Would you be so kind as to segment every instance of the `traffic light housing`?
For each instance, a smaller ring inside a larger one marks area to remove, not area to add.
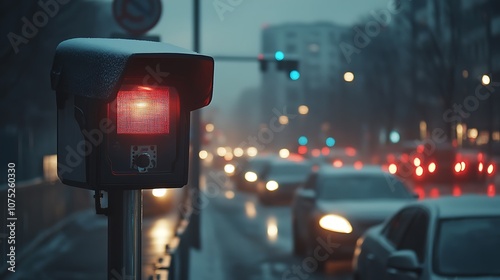
[[[299,65],[299,61],[295,59],[286,59],[284,53],[280,51],[277,51],[271,60],[268,55],[267,58],[262,53],[258,56],[260,71],[265,73],[268,69],[268,63],[272,62],[276,63],[276,69],[279,71],[283,71],[289,79],[294,81],[299,79],[300,77]]]
[[[51,74],[52,89],[56,91],[58,131],[58,176],[64,184],[95,190],[132,189],[167,187],[182,187],[187,183],[188,169],[190,112],[208,105],[212,99],[214,62],[212,58],[167,44],[155,42],[115,39],[78,38],[62,42],[57,48]]]

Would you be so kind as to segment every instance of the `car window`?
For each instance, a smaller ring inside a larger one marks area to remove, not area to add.
[[[477,217],[457,219],[442,220],[439,225],[434,251],[434,266],[436,273],[451,277],[485,275],[492,276],[500,276],[500,216],[494,216],[492,217]]]
[[[404,184],[399,180],[393,177],[390,182],[384,173],[374,175],[322,175],[318,180],[318,198],[325,200],[360,200],[367,199],[371,200],[376,199],[410,199],[412,197]]]
[[[383,234],[388,241],[394,246],[400,243],[400,241],[408,226],[410,222],[411,222],[415,215],[414,215],[416,210],[413,208],[407,208],[402,210],[394,216],[391,219],[384,229]]]
[[[415,212],[413,221],[410,224],[402,237],[400,242],[397,247],[398,250],[411,250],[415,252],[421,264],[424,260],[425,252],[427,237],[427,231],[429,223],[429,218],[428,214],[424,211],[419,209]]]

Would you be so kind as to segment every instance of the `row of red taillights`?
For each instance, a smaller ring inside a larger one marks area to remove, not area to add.
[[[481,162],[478,164],[477,171],[480,173],[486,173],[487,175],[491,175],[494,173],[495,167],[493,163],[487,165]],[[419,177],[423,176],[425,171],[423,166],[421,166],[421,161],[419,158],[415,158],[414,161],[415,169],[414,171],[416,176]],[[467,168],[467,164],[464,160],[460,162],[457,162],[454,166],[454,170],[456,174],[462,174],[466,172]],[[435,173],[437,169],[437,164],[434,162],[432,162],[427,165],[427,170],[429,174]],[[396,163],[391,163],[388,167],[388,171],[392,174],[396,174],[398,171],[398,167]]]

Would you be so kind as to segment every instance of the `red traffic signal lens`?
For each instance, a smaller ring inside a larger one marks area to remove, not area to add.
[[[140,87],[130,90],[120,90],[117,95],[117,134],[169,134],[169,93],[168,88],[149,88]]]

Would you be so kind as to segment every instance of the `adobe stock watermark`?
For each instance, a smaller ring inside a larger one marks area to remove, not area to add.
[[[60,12],[61,6],[68,4],[71,0],[39,0],[37,3],[40,9],[32,15],[31,20],[26,17],[22,17],[21,20],[23,24],[20,35],[13,32],[8,32],[7,37],[16,55],[19,51],[19,46],[22,44],[28,44],[30,40],[37,36],[39,29],[44,28],[48,23],[50,18],[53,18]]]
[[[244,0],[213,0],[213,5],[214,9],[218,16],[221,22],[224,21],[224,14],[228,12],[232,13],[232,12],[244,2]]]
[[[500,82],[496,82],[492,81],[489,85],[484,85],[480,84],[476,86],[474,93],[465,97],[461,103],[455,103],[448,109],[444,112],[442,116],[445,123],[452,123],[456,125],[469,117],[479,109],[480,103],[489,99],[493,93],[495,93],[500,86]],[[423,140],[421,144],[423,148],[423,151],[414,150],[409,156],[410,161],[402,162],[398,169],[398,176],[405,180],[410,179],[413,175],[414,166],[412,160],[420,154],[423,154],[428,157],[434,153],[438,144],[442,144],[448,141],[448,137],[444,129],[438,127],[432,130],[429,138]],[[394,185],[398,182],[392,177],[387,174],[386,179],[394,192]]]
[[[284,272],[281,279],[284,280],[298,280],[307,279],[311,276],[308,276],[318,270],[320,263],[327,261],[330,257],[341,245],[332,241],[331,235],[328,235],[325,241],[322,237],[317,237],[316,240],[318,245],[314,248],[312,256],[308,256],[303,259],[300,265],[294,265],[289,269]]]
[[[365,23],[364,29],[362,29],[356,25],[353,29],[355,32],[352,40],[352,44],[346,42],[342,42],[338,45],[343,54],[347,62],[347,63],[351,63],[352,59],[351,57],[353,54],[357,54],[361,53],[361,49],[365,48],[370,44],[372,39],[376,37],[382,32],[382,28],[386,27],[391,23],[393,16],[399,14],[402,10],[401,0],[392,0],[388,2],[386,9],[377,11],[373,10],[370,13],[373,19]]]
[[[59,176],[64,174],[73,172],[74,168],[82,164],[85,157],[91,154],[94,148],[99,146],[104,140],[104,135],[112,133],[116,130],[116,126],[112,120],[106,117],[100,120],[98,127],[90,130],[82,129],[83,139],[74,146],[67,145],[65,148],[66,154],[64,161],[58,161],[58,172]],[[165,78],[169,76],[170,73],[161,71],[159,62],[154,68],[149,65],[145,67],[145,71],[148,73],[142,80],[144,86],[150,87],[153,86],[157,86],[163,82]]]

